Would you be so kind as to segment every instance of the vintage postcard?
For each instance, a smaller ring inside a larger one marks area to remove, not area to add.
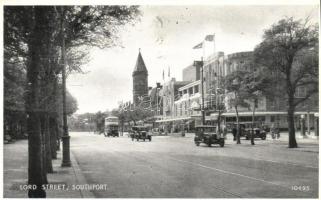
[[[3,198],[231,198],[286,198],[319,199],[319,56],[320,1],[260,1],[163,1],[138,1],[50,2],[15,2],[5,1],[2,6],[3,98],[3,184],[2,188]]]

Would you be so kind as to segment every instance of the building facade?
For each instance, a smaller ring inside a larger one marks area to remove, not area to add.
[[[180,98],[178,90],[181,87],[191,82],[187,81],[176,81],[175,77],[174,79],[173,77],[171,80],[165,83],[164,84],[162,91],[163,99],[163,118],[166,119],[175,118],[174,103],[176,99]]]
[[[248,71],[255,70],[258,66],[253,65],[253,52],[247,51],[245,52],[240,52],[224,55],[224,52],[219,52],[209,57],[204,61],[203,72],[204,77],[203,81],[204,89],[204,106],[206,123],[212,124],[216,124],[218,116],[217,106],[221,103],[225,105],[225,109],[222,115],[224,125],[230,125],[236,122],[236,115],[235,110],[230,101],[234,95],[227,93],[224,89],[223,84],[226,76],[237,70],[244,70]],[[201,67],[197,68],[197,62],[183,69],[183,80],[187,81],[179,87],[178,82],[174,79],[165,84],[163,90],[163,118],[162,122],[170,124],[171,130],[179,130],[178,126],[189,124],[193,121],[193,124],[199,124],[201,120],[201,115],[200,108],[202,103],[201,92]],[[278,122],[281,129],[287,129],[287,105],[286,98],[282,97],[268,98],[262,95],[255,105],[255,120],[259,121],[268,126]],[[297,106],[295,117],[298,130],[302,124],[304,118],[304,124],[308,130],[313,129],[316,125],[318,117],[318,94],[312,96],[307,100]],[[245,122],[252,121],[252,109],[254,105],[253,101],[248,101],[249,107],[239,107],[238,109],[241,122]],[[304,98],[307,88],[303,87],[299,87],[296,92],[296,98]],[[276,76],[277,72],[272,72],[271,76]]]

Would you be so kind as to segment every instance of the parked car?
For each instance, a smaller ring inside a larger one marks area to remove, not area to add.
[[[202,125],[200,126],[196,126],[195,129],[196,132],[195,133],[194,141],[197,147],[198,145],[199,147],[200,143],[204,143],[210,146],[213,144],[218,144],[222,147],[224,147],[225,141],[224,142],[224,137],[218,134],[217,133],[217,128],[216,126]]]
[[[141,138],[141,140],[145,141],[146,139],[150,141],[152,140],[152,134],[148,131],[148,127],[144,126],[134,126],[132,127],[132,131],[130,135],[130,136],[133,142],[135,138],[138,142]]]
[[[252,122],[240,122],[240,137],[245,137],[246,141],[247,140],[251,139],[252,126]],[[267,139],[266,138],[266,128],[263,128],[260,122],[254,122],[254,128],[253,126],[254,134],[254,138],[261,138],[263,140]],[[236,127],[236,124],[235,125]]]

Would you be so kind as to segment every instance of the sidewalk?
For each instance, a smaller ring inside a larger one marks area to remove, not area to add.
[[[28,198],[27,194],[27,190],[23,190],[22,186],[27,184],[28,174],[28,140],[19,140],[14,143],[4,145],[4,149],[3,166],[4,164],[3,173],[4,177],[3,196],[5,198]],[[94,197],[93,193],[87,190],[73,190],[71,189],[73,185],[83,185],[87,183],[74,157],[71,152],[71,157],[72,167],[68,167],[64,168],[61,167],[62,157],[62,150],[58,151],[57,159],[53,161],[54,174],[48,174],[47,176],[49,184],[57,185],[64,184],[68,186],[70,190],[46,190],[47,198],[92,198]]]

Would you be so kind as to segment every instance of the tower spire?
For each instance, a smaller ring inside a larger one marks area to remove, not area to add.
[[[143,72],[148,73],[147,69],[141,54],[141,48],[139,48],[139,52],[136,63],[133,73],[139,72]]]

